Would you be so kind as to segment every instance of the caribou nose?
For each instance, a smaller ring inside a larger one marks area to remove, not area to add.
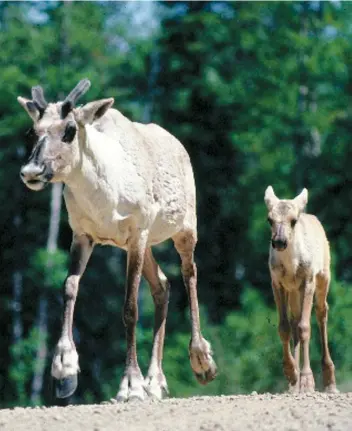
[[[287,241],[283,239],[279,239],[275,240],[272,240],[272,244],[273,248],[278,250],[280,251],[286,249],[287,245]]]
[[[20,171],[20,176],[23,181],[26,182],[33,180],[34,180],[45,171],[45,167],[40,166],[32,164],[28,164],[28,165],[23,166]]]

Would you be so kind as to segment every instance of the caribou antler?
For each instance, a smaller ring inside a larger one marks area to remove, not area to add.
[[[40,116],[42,116],[48,104],[45,99],[44,96],[43,90],[41,86],[34,86],[36,87],[32,87],[32,99],[35,105],[39,111],[40,112]]]
[[[91,85],[91,83],[87,78],[82,80],[81,80],[65,99],[62,105],[61,110],[61,118],[63,119],[67,116],[69,112],[71,112],[74,107],[75,104],[78,99],[87,92]]]

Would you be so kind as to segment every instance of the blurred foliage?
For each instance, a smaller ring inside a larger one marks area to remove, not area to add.
[[[24,405],[28,405],[28,392],[29,386],[33,373],[33,362],[39,341],[42,336],[36,328],[32,328],[29,332],[27,337],[20,342],[12,345],[11,348],[11,352],[12,362],[9,367],[8,377],[13,384],[15,393],[18,397],[9,404],[11,406]]]
[[[349,222],[351,189],[351,103],[352,87],[351,4],[347,2],[68,2],[8,2],[0,1],[0,171],[2,212],[0,220],[1,310],[0,406],[29,405],[35,358],[41,335],[37,330],[38,304],[44,291],[49,304],[48,323],[49,329],[43,404],[52,404],[50,381],[50,358],[60,332],[62,298],[59,288],[64,280],[71,237],[66,211],[62,211],[58,249],[53,255],[46,251],[50,190],[39,193],[30,192],[19,181],[18,172],[28,153],[24,134],[31,122],[15,100],[18,95],[29,97],[31,85],[42,84],[48,101],[62,99],[82,77],[91,78],[92,86],[84,101],[105,97],[115,97],[115,107],[135,121],[152,121],[166,128],[182,141],[190,154],[197,182],[199,241],[196,252],[203,333],[211,342],[219,368],[218,378],[207,387],[199,387],[189,367],[188,348],[190,336],[187,300],[179,270],[179,259],[170,242],[156,247],[155,254],[172,285],[164,360],[164,369],[172,396],[241,393],[285,390],[286,386],[281,367],[282,355],[267,265],[269,232],[263,200],[265,187],[271,183],[280,197],[292,196],[304,186],[309,188],[308,210],[318,216],[325,226],[334,254],[334,277],[331,285],[329,326],[330,342],[340,389],[351,389],[352,373],[348,341],[351,330],[352,284],[351,258],[352,226]],[[71,402],[98,402],[115,396],[123,371],[126,349],[121,315],[124,292],[125,255],[117,249],[97,247],[82,280],[75,315],[75,339],[80,357],[80,385]],[[141,369],[146,373],[151,350],[153,306],[146,283],[141,283],[138,346]],[[321,380],[319,337],[313,316],[312,364],[317,383]],[[15,337],[16,321],[23,330]],[[21,288],[15,296],[16,279]]]
[[[68,253],[62,250],[57,250],[54,252],[49,252],[45,249],[38,248],[30,262],[30,265],[28,269],[28,277],[35,283],[38,279],[43,283],[43,287],[47,287],[55,289],[58,289],[62,287],[62,282],[65,278],[67,274]]]

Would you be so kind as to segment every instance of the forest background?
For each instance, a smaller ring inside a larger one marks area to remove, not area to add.
[[[270,234],[263,197],[266,186],[272,184],[279,197],[292,197],[305,187],[309,189],[308,211],[317,215],[325,226],[331,245],[333,260],[329,324],[330,344],[340,390],[352,390],[352,232],[351,213],[352,183],[352,25],[352,4],[348,2],[61,2],[0,2],[0,290],[0,407],[51,404],[50,361],[59,335],[62,305],[61,290],[66,271],[71,234],[61,196],[61,186],[50,187],[40,193],[30,192],[19,180],[19,169],[30,149],[26,146],[25,133],[32,123],[15,99],[19,96],[29,97],[31,86],[41,84],[49,101],[61,100],[81,78],[88,77],[93,84],[84,101],[114,96],[116,108],[134,121],[158,123],[179,138],[190,154],[197,185],[199,240],[196,252],[203,333],[212,343],[219,370],[218,378],[206,387],[199,387],[192,374],[188,357],[190,326],[187,299],[182,281],[178,256],[169,242],[156,247],[156,256],[172,284],[164,361],[171,396],[184,397],[194,395],[283,391],[286,386],[282,371],[281,349],[267,263]],[[79,403],[101,402],[115,396],[123,370],[126,346],[121,316],[124,296],[125,253],[110,247],[97,247],[83,277],[76,308],[74,335],[80,357],[80,386],[70,402]],[[139,302],[138,345],[141,369],[145,372],[151,349],[153,308],[147,285],[142,283]],[[321,381],[319,337],[313,315],[312,364],[318,385]]]

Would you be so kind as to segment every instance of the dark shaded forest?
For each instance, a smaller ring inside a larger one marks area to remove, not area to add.
[[[349,221],[352,184],[351,106],[352,88],[352,5],[348,2],[58,2],[0,2],[0,196],[1,206],[0,229],[1,298],[0,305],[0,406],[52,404],[50,362],[61,329],[62,285],[66,275],[71,233],[61,195],[61,185],[52,186],[40,193],[30,192],[19,179],[19,170],[31,149],[25,135],[32,123],[16,100],[17,96],[30,97],[31,86],[41,84],[49,101],[62,100],[81,78],[89,78],[93,84],[82,103],[100,98],[115,97],[115,108],[134,121],[157,123],[175,135],[189,151],[196,178],[199,240],[196,251],[198,270],[198,291],[204,336],[211,341],[219,371],[217,379],[205,388],[198,385],[191,372],[188,355],[190,328],[187,296],[181,278],[179,258],[171,242],[155,247],[155,256],[172,284],[163,367],[172,397],[285,390],[281,349],[267,263],[270,234],[263,194],[270,183],[280,197],[293,197],[305,186],[309,191],[308,211],[318,216],[327,231],[333,257],[329,326],[331,348],[339,390],[352,390],[351,336],[352,326],[352,225]],[[124,252],[110,247],[96,247],[82,281],[76,307],[74,336],[80,357],[80,386],[70,402],[77,403],[101,402],[115,396],[124,367],[126,349],[122,319],[126,258]],[[143,281],[139,297],[138,348],[143,373],[146,369],[152,348],[153,302]],[[313,315],[312,364],[317,383],[321,381],[319,337]]]

